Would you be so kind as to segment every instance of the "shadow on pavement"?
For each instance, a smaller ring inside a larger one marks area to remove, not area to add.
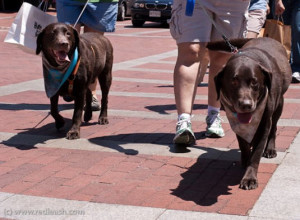
[[[178,187],[172,190],[172,194],[180,198],[185,201],[191,201],[198,205],[203,206],[212,206],[216,204],[222,200],[226,200],[226,195],[230,195],[233,194],[233,190],[235,190],[239,184],[244,172],[241,166],[238,162],[222,160],[218,159],[207,159],[208,154],[213,154],[218,150],[211,148],[202,148],[208,151],[199,157],[196,163],[191,166],[187,171],[181,174],[183,179],[179,182]],[[232,152],[227,152],[224,154],[239,154],[238,150],[231,150]]]
[[[193,147],[204,151],[199,157],[195,163],[189,167],[184,167],[186,171],[181,174],[182,178],[176,189],[170,189],[171,193],[176,196],[185,201],[193,201],[195,204],[203,206],[211,206],[219,202],[219,197],[223,199],[223,195],[230,195],[232,190],[236,189],[243,175],[244,171],[238,162],[232,160],[222,160],[219,155],[230,156],[230,158],[239,158],[240,156],[239,150],[236,149],[227,151],[222,151],[217,149],[206,147],[196,146],[198,145],[183,148],[171,144],[174,135],[169,133],[136,133],[132,134],[125,134],[113,135],[102,137],[93,138],[89,139],[90,142],[122,152],[133,155],[138,154],[138,150],[127,149],[123,149],[125,145],[137,144],[141,145],[146,144],[156,144],[169,147],[169,151],[178,155],[180,153],[184,154],[190,152]],[[203,139],[203,132],[200,132],[195,135]],[[218,158],[216,159],[208,159],[210,158]]]
[[[20,110],[49,110],[50,112],[50,104],[30,104],[24,103],[14,104],[0,103],[0,109],[3,110],[13,110],[17,111]],[[59,111],[65,110],[69,110],[74,108],[73,106],[75,105],[71,104],[59,104]]]
[[[169,105],[157,105],[149,106],[145,106],[145,108],[151,111],[156,112],[160,114],[170,114],[166,111],[176,111],[176,106],[175,104],[171,104]],[[193,107],[193,109],[194,111],[200,109],[207,109],[207,105],[198,104],[194,104]]]

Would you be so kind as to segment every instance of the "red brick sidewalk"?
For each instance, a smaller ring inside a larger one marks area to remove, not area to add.
[[[259,186],[257,190],[245,191],[238,188],[243,172],[238,161],[212,156],[224,151],[228,155],[239,155],[237,141],[227,122],[223,124],[227,135],[220,139],[209,139],[204,137],[205,121],[200,119],[193,123],[197,138],[197,143],[191,150],[205,151],[198,157],[188,157],[183,153],[176,153],[172,144],[175,127],[176,111],[173,98],[166,98],[162,96],[173,94],[172,75],[176,55],[156,60],[149,59],[148,63],[113,72],[114,79],[109,102],[110,116],[110,125],[101,126],[96,124],[96,113],[92,122],[82,126],[81,135],[82,139],[107,149],[86,150],[84,143],[79,149],[66,149],[64,138],[72,116],[72,104],[62,103],[62,114],[67,120],[66,129],[61,132],[56,131],[52,117],[46,117],[49,111],[49,102],[39,84],[34,84],[42,78],[40,57],[26,54],[14,46],[2,42],[14,14],[0,14],[0,62],[2,78],[0,82],[0,137],[2,137],[0,148],[0,191],[10,193],[102,203],[164,208],[169,209],[239,215],[247,215],[261,194],[279,164],[273,162],[261,164],[258,172]],[[131,27],[130,21],[118,22],[116,33],[107,35],[113,43],[115,50],[115,64],[139,59],[165,53],[176,49],[175,43],[169,36],[169,30],[148,24],[140,29]],[[298,85],[293,83],[286,95],[287,99],[282,118],[286,120],[300,120],[299,102],[295,101],[300,98]],[[277,150],[284,154],[299,131],[299,126],[284,126],[277,127]],[[206,113],[206,99],[197,99],[194,114],[205,117]],[[166,150],[166,155],[151,153],[140,153],[140,148],[149,146]],[[207,96],[207,88],[205,84],[198,89],[198,95]],[[29,83],[32,87],[23,91],[22,82]],[[146,80],[161,80],[168,83],[150,83]],[[19,92],[10,91],[9,88],[21,89]],[[82,142],[70,141],[75,145]],[[132,79],[140,79],[139,83]],[[207,84],[207,75],[204,80]],[[224,111],[221,116],[225,117]],[[158,97],[152,95],[157,93]]]

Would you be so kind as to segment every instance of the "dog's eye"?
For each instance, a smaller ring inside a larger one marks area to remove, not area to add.
[[[237,87],[239,85],[239,81],[236,77],[234,79],[233,77],[231,84],[232,82],[232,86]]]
[[[258,84],[257,79],[253,78],[252,80],[251,78],[251,84],[252,86],[256,86]]]
[[[71,35],[71,33],[70,32],[66,32],[66,36],[70,37]]]

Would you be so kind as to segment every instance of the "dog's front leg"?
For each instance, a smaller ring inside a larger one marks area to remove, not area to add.
[[[67,139],[71,140],[80,138],[80,128],[83,111],[85,96],[86,91],[83,92],[79,92],[75,97],[74,107],[74,111],[72,121],[72,126],[70,130],[68,131],[67,135]]]
[[[245,168],[249,165],[249,161],[251,156],[251,145],[246,141],[238,135],[236,135],[239,145],[239,147],[241,151],[241,163],[243,168]]]
[[[240,184],[240,188],[247,190],[249,190],[257,188],[258,186],[257,174],[260,161],[266,146],[270,130],[271,129],[266,129],[265,132],[258,137],[256,142],[253,143],[253,147],[251,155],[249,162],[249,164],[243,177]],[[271,122],[272,121],[269,121],[264,124],[266,128],[270,128]]]
[[[63,127],[65,123],[63,117],[59,114],[58,109],[58,102],[59,96],[60,95],[56,94],[54,96],[50,98],[51,108],[51,112],[50,112],[52,116],[55,120],[55,125],[57,129],[59,129]]]

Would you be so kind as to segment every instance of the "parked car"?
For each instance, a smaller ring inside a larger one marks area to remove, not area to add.
[[[130,17],[131,15],[131,8],[133,5],[135,1],[136,0],[119,0],[118,5],[118,14],[117,19],[118,21],[122,21],[125,20],[126,17]]]
[[[163,24],[167,24],[167,20],[171,18],[171,10],[173,2],[173,0],[136,0],[131,9],[131,17],[133,26],[138,27],[139,27],[143,26],[146,21],[149,21],[160,22]]]

